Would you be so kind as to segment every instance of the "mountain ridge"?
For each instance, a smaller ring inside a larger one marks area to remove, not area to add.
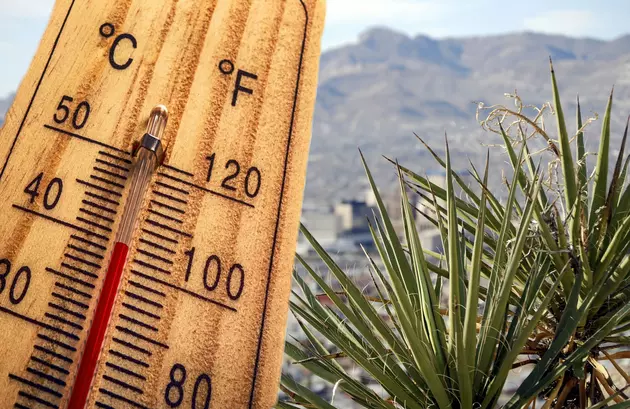
[[[615,104],[613,108],[613,143],[620,139],[622,122],[630,111],[630,34],[610,41],[526,32],[492,36],[434,39],[423,35],[412,36],[379,27],[364,32],[357,42],[325,52],[321,59],[319,91],[316,108],[311,160],[309,166],[307,197],[325,201],[328,196],[333,200],[342,195],[359,195],[364,186],[357,187],[357,180],[364,180],[356,149],[361,146],[373,171],[383,186],[390,186],[395,178],[394,167],[379,157],[382,153],[418,169],[433,170],[437,165],[412,134],[417,133],[440,153],[443,145],[444,132],[448,132],[454,158],[465,166],[469,159],[478,165],[487,148],[481,143],[499,143],[499,138],[481,130],[475,118],[477,103],[514,105],[503,94],[517,92],[524,102],[540,105],[552,99],[548,58],[553,58],[567,117],[574,116],[577,94],[579,90],[584,115],[603,112],[611,87],[615,85]],[[600,124],[591,126],[587,133],[593,137],[599,131]],[[496,148],[493,161],[505,162]],[[502,184],[499,173],[493,180],[494,187]]]

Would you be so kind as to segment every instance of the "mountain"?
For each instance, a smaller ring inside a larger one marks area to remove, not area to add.
[[[356,43],[326,52],[322,57],[306,198],[328,199],[359,194],[364,185],[356,181],[363,181],[357,146],[365,153],[371,168],[381,183],[388,185],[395,177],[392,166],[379,155],[386,155],[416,169],[436,170],[435,163],[414,136],[414,131],[434,147],[441,148],[444,144],[444,132],[448,133],[453,156],[462,168],[467,168],[469,159],[478,164],[488,148],[482,144],[499,143],[499,137],[481,130],[475,118],[477,103],[515,105],[503,95],[517,90],[524,103],[540,105],[552,99],[548,58],[553,59],[564,103],[564,112],[569,119],[575,116],[575,98],[579,91],[584,115],[603,113],[611,87],[615,84],[615,103],[613,111],[614,144],[621,138],[623,122],[630,111],[630,35],[611,41],[584,39],[529,33],[482,37],[435,39],[425,36],[412,37],[384,28],[375,28],[364,33]],[[601,124],[594,124],[587,134],[595,143]],[[504,162],[498,149],[493,149],[495,166]],[[496,172],[492,182],[495,186],[501,183],[501,172]],[[550,121],[549,129],[556,129]]]
[[[396,177],[394,169],[381,155],[397,159],[413,168],[430,172],[437,169],[434,161],[413,135],[414,131],[440,152],[444,142],[444,132],[448,133],[452,154],[459,168],[467,168],[469,159],[478,165],[485,155],[487,144],[498,143],[500,138],[482,130],[475,116],[478,101],[487,105],[501,103],[514,108],[513,101],[503,96],[516,90],[524,103],[540,105],[551,99],[548,57],[553,58],[567,119],[574,116],[578,91],[585,116],[603,112],[610,89],[615,85],[615,104],[613,110],[613,143],[619,142],[623,129],[623,122],[630,111],[630,35],[609,41],[539,34],[528,32],[494,36],[436,39],[421,35],[413,37],[385,28],[375,28],[364,32],[356,43],[328,51],[322,55],[306,196],[308,201],[321,203],[359,196],[365,188],[365,179],[357,147],[362,149],[378,182],[389,188]],[[592,144],[596,142],[601,124],[596,122],[586,133]],[[498,148],[493,148],[493,166],[503,165],[505,161]],[[491,184],[498,187],[501,183],[501,172],[493,172]],[[553,118],[548,119],[548,128],[554,132]],[[0,113],[4,109],[0,100]]]

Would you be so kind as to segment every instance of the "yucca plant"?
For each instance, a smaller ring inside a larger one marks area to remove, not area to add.
[[[318,275],[302,258],[300,262],[322,292],[314,292],[298,274],[294,277],[302,293],[296,293],[291,305],[308,341],[288,341],[285,353],[298,365],[366,408],[495,408],[511,367],[533,364],[532,371],[503,408],[535,408],[537,396],[545,400],[543,408],[630,408],[625,392],[630,386],[629,368],[621,359],[630,358],[630,338],[624,335],[630,328],[630,189],[625,184],[629,159],[624,159],[626,133],[610,179],[609,175],[611,98],[605,113],[595,171],[589,175],[584,130],[578,101],[576,148],[573,152],[559,97],[555,75],[552,68],[553,102],[527,118],[519,99],[518,110],[495,106],[484,125],[495,123],[515,172],[504,201],[487,187],[488,162],[482,177],[473,166],[471,172],[481,189],[471,189],[459,175],[452,172],[448,147],[445,160],[426,146],[446,172],[447,184],[445,189],[407,168],[399,166],[405,239],[400,241],[368,170],[368,178],[377,196],[379,215],[372,231],[383,269],[368,253],[376,297],[358,287],[304,228],[304,233],[333,276],[332,283]],[[445,251],[441,255],[421,248],[406,188],[410,187],[430,205],[432,211],[423,213],[440,231]],[[288,398],[278,404],[279,408],[331,408],[335,406],[284,374],[281,382]],[[379,393],[350,375],[347,363],[359,367],[385,391]],[[557,125],[556,140],[544,126],[544,109],[553,108]],[[607,360],[626,385],[615,385],[602,361]],[[547,148],[542,152],[531,152],[532,137],[543,137]],[[443,282],[448,283],[448,303],[441,303]],[[459,185],[467,197],[454,197],[454,185]],[[551,161],[535,156],[550,153]],[[518,360],[524,354],[538,358]]]
[[[383,268],[369,255],[375,296],[369,296],[345,273],[307,231],[302,231],[327,267],[336,285],[330,284],[298,256],[299,261],[322,292],[314,293],[303,278],[295,273],[295,280],[302,292],[294,292],[291,308],[309,342],[287,341],[285,352],[295,362],[365,408],[455,409],[492,408],[497,404],[510,371],[518,362],[519,355],[527,351],[531,336],[552,313],[550,305],[561,282],[549,283],[546,274],[550,262],[545,252],[534,251],[534,270],[520,287],[518,280],[525,246],[531,248],[530,230],[542,182],[536,171],[518,212],[516,198],[519,173],[515,172],[498,235],[487,242],[487,220],[493,218],[487,189],[488,163],[480,183],[482,190],[478,203],[461,212],[462,202],[454,195],[454,178],[447,144],[445,165],[447,177],[446,190],[431,189],[432,200],[438,206],[438,196],[444,193],[445,207],[436,221],[446,250],[443,265],[427,258],[419,237],[414,217],[415,209],[411,206],[406,190],[407,183],[401,173],[401,203],[404,222],[404,240],[400,240],[367,167],[368,179],[375,193],[379,215],[371,231]],[[334,404],[325,400],[287,375],[283,375],[282,388],[290,398],[279,403],[277,408],[335,408]],[[372,381],[379,384],[384,392],[379,394],[349,374],[344,362],[360,367]],[[493,247],[498,262],[488,266],[487,246]],[[443,278],[448,285],[448,302],[444,306],[441,301]],[[467,231],[470,213],[474,213],[476,224],[469,235]],[[482,315],[478,308],[480,299],[486,300]],[[484,273],[489,279],[487,286],[480,285]],[[574,286],[573,298],[577,298],[580,286]],[[519,161],[524,161],[526,152],[522,148]],[[567,266],[559,275],[572,274]],[[441,276],[433,284],[432,272]],[[536,390],[526,400],[535,399]]]
[[[612,400],[622,407],[630,407],[630,403],[624,390],[630,382],[630,365],[623,363],[622,359],[630,359],[630,337],[623,335],[630,330],[630,188],[626,183],[629,159],[624,156],[628,130],[627,126],[613,170],[610,175],[610,152],[612,92],[605,113],[594,172],[589,172],[585,142],[585,131],[578,102],[575,137],[570,138],[560,100],[555,74],[552,67],[553,104],[545,105],[534,117],[527,117],[517,96],[517,110],[495,105],[483,125],[499,134],[517,177],[510,186],[512,192],[516,186],[533,201],[533,221],[528,221],[529,237],[525,242],[514,277],[511,302],[525,293],[532,274],[542,277],[542,291],[536,295],[540,302],[553,292],[549,307],[527,344],[528,352],[539,357],[532,373],[520,386],[507,407],[523,407],[535,393],[547,400],[547,407],[564,408],[585,408],[592,404],[599,407]],[[509,200],[503,203],[496,195],[486,191],[489,210],[483,214],[478,211],[481,198],[456,175],[452,176],[468,196],[469,200],[457,200],[455,205],[463,222],[463,230],[478,234],[479,218],[483,218],[485,246],[480,267],[482,275],[488,277],[506,261],[498,256],[505,245],[501,235],[508,241],[516,242],[523,227],[523,221],[513,217],[512,212],[520,216],[526,213],[522,206]],[[403,168],[410,184],[423,197],[445,199],[448,193],[413,171]],[[535,166],[538,155],[549,164],[543,188],[532,192],[531,187],[542,177]],[[450,210],[440,206],[438,201],[434,201],[434,214],[426,214],[437,226],[449,217]],[[545,127],[545,109],[553,109],[557,130],[555,139]],[[626,386],[616,385],[603,362],[607,360]],[[546,149],[534,153],[530,147],[536,137],[544,139]],[[477,243],[464,235],[468,254]],[[445,162],[429,148],[438,162],[444,166]],[[431,254],[440,260],[447,260],[446,255]],[[476,180],[482,182],[474,167],[472,173]],[[516,301],[511,308],[518,309],[523,305]],[[576,146],[572,149],[572,138]]]

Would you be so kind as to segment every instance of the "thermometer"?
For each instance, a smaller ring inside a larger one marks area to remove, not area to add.
[[[271,408],[276,402],[282,359],[293,261],[305,178],[325,7],[323,0],[151,0],[58,0],[36,55],[20,87],[0,135],[0,408]]]

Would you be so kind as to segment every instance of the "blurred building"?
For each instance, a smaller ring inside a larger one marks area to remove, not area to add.
[[[319,243],[325,248],[329,248],[336,243],[338,237],[342,229],[340,218],[335,214],[330,206],[326,206],[309,204],[304,206],[302,211],[301,222]],[[301,233],[298,240],[297,250],[298,254],[305,254],[310,251],[311,247]]]
[[[350,200],[345,200],[335,205],[334,212],[341,222],[341,228],[346,231],[356,231],[369,230],[368,225],[368,220],[372,219],[373,215],[373,208],[366,201]]]

